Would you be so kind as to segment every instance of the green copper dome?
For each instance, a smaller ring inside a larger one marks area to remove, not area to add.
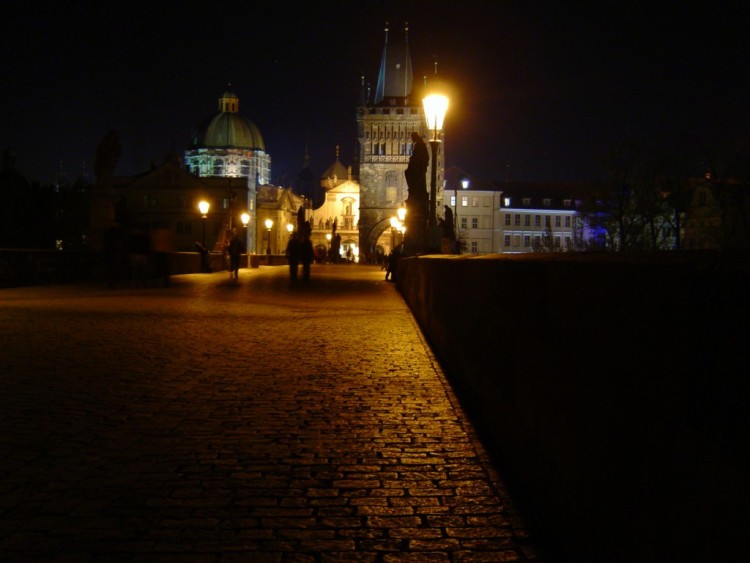
[[[236,95],[228,91],[223,94],[219,101],[219,112],[201,123],[191,135],[189,149],[206,148],[238,148],[265,151],[265,145],[261,134],[256,125],[238,113],[239,101]]]

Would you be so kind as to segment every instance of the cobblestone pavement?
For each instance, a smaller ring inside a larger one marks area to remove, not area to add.
[[[240,271],[240,281],[230,282],[227,272],[174,277],[170,288],[104,288],[95,285],[3,289],[0,296],[0,561],[187,561],[224,563],[238,561],[523,561],[536,559],[522,523],[406,305],[378,268],[363,266],[314,266],[310,283],[290,286],[284,266]]]

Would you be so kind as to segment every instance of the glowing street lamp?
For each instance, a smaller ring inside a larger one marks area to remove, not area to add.
[[[402,203],[402,206],[397,210],[397,214],[398,218],[401,223],[404,223],[406,216],[407,212],[406,208]]]
[[[431,238],[436,225],[436,202],[437,180],[437,154],[440,141],[439,134],[442,129],[449,102],[447,96],[437,93],[433,93],[426,96],[423,100],[424,111],[428,129],[432,131],[432,137],[430,141],[432,163],[428,223],[428,230]]]
[[[204,200],[203,200],[198,203],[199,210],[202,215],[203,223],[203,233],[202,242],[204,249],[206,245],[206,229],[207,215],[210,208],[210,203]]]
[[[289,235],[291,239],[292,232],[293,234],[294,227],[292,223],[287,223],[286,228],[289,234]]]
[[[265,220],[265,225],[267,229],[267,245],[266,254],[269,255],[271,254],[271,230],[273,225],[273,221],[270,218]]]

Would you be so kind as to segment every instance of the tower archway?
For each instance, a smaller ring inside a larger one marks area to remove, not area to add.
[[[367,246],[362,246],[362,250],[367,252],[371,260],[375,261],[378,256],[387,256],[393,248],[394,242],[391,230],[390,217],[376,223],[367,235],[365,241],[361,241]]]

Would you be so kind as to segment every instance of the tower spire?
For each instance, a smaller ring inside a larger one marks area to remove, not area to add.
[[[389,37],[389,25],[386,23],[385,34],[385,40],[375,94],[374,103],[379,104],[386,98],[406,98],[411,94],[412,84],[412,68],[408,42],[408,22],[404,28],[404,39],[400,41],[391,41]]]

